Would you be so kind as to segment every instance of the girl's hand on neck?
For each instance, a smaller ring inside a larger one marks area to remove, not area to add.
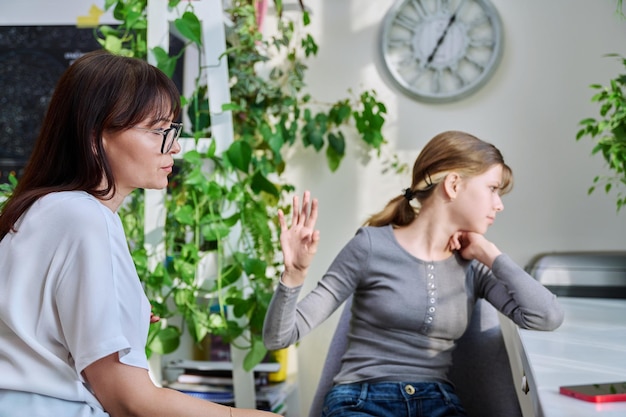
[[[449,249],[458,251],[463,258],[469,260],[476,259],[490,268],[491,269],[494,259],[502,253],[493,243],[488,240],[481,234],[472,232],[458,231],[451,236],[448,245]]]

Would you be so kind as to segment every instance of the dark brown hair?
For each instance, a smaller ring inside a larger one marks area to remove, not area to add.
[[[501,195],[511,191],[513,184],[512,170],[505,163],[500,151],[493,145],[483,141],[468,133],[457,131],[447,131],[437,135],[428,142],[418,156],[413,167],[411,188],[404,192],[411,198],[401,195],[390,200],[382,211],[371,216],[364,224],[374,226],[382,226],[390,224],[397,226],[403,226],[412,222],[419,212],[409,202],[414,196],[420,205],[431,196],[436,188],[446,177],[450,172],[455,172],[464,177],[471,177],[479,175],[485,172],[495,165],[501,165],[503,169],[502,179],[500,190]]]
[[[180,113],[180,94],[172,81],[162,71],[142,60],[114,55],[103,50],[99,50],[80,56],[61,76],[53,94],[39,134],[28,162],[13,194],[5,203],[0,219],[0,240],[15,227],[15,223],[26,210],[39,198],[51,192],[81,190],[100,198],[115,194],[115,180],[103,148],[102,135],[104,131],[117,132],[129,129],[148,118],[160,119],[177,118]]]

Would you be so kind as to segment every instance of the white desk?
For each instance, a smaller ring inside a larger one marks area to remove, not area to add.
[[[583,298],[568,298],[558,298],[565,311],[565,320],[562,326],[554,332],[545,332],[518,330],[522,349],[521,358],[523,367],[527,377],[536,417],[559,417],[626,416],[626,402],[600,403],[593,403],[575,399],[559,394],[559,386],[564,385],[573,385],[600,382],[612,382],[626,380],[626,300]]]

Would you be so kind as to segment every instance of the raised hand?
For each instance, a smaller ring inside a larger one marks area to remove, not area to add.
[[[291,227],[288,227],[283,211],[279,210],[278,214],[281,231],[280,239],[283,256],[283,260],[285,269],[282,278],[282,282],[288,286],[301,286],[305,278],[309,266],[317,250],[317,246],[319,241],[319,231],[314,229],[317,219],[318,203],[316,199],[311,200],[310,191],[305,191],[303,197],[302,206],[300,209],[297,195],[293,197],[293,205]]]

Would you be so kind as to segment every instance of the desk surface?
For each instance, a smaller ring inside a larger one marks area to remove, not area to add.
[[[562,298],[558,299],[565,310],[565,320],[561,327],[553,332],[544,332],[519,330],[531,393],[533,399],[537,401],[538,417],[557,417],[626,416],[626,402],[594,403],[572,398],[559,394],[559,386],[606,382],[626,381],[626,300],[583,298]]]

